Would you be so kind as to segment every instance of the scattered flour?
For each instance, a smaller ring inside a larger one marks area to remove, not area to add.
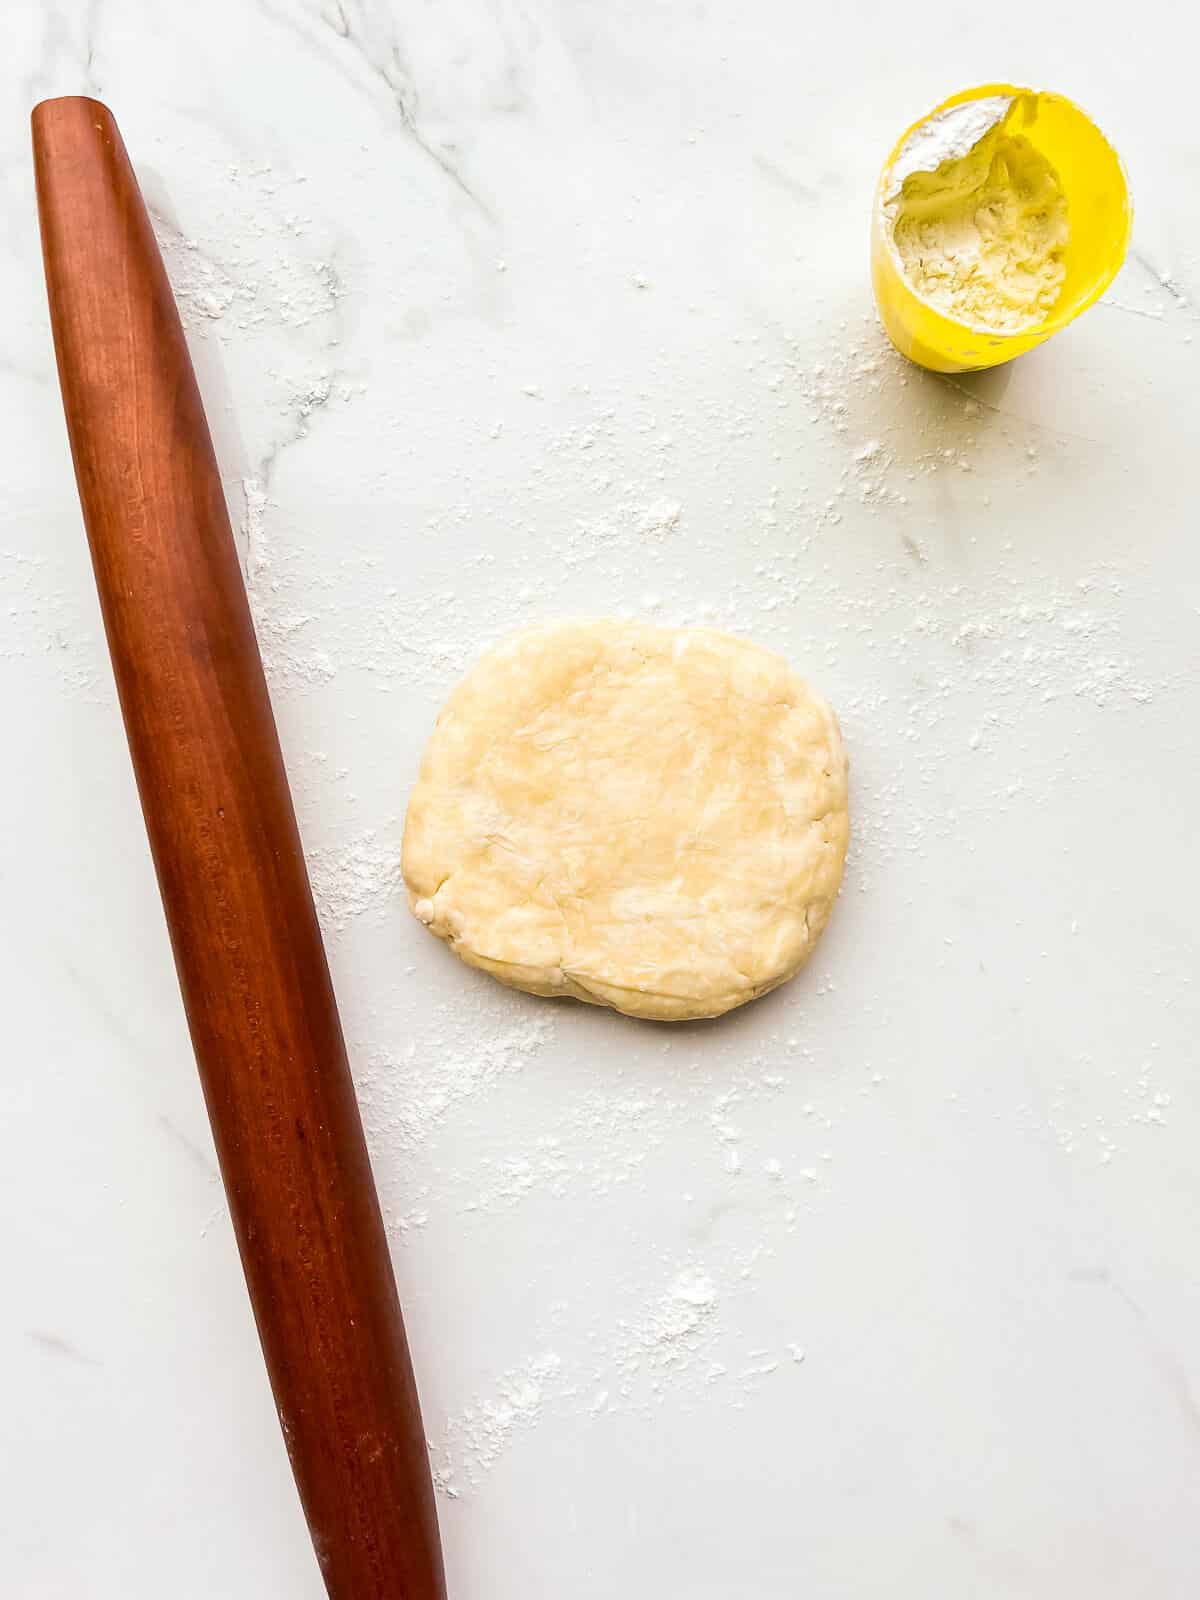
[[[354,919],[368,913],[378,918],[396,909],[396,899],[402,899],[399,844],[396,838],[369,832],[342,846],[311,849],[307,853],[311,884],[322,926],[327,931],[341,932]]]
[[[529,1059],[552,1039],[556,1013],[547,1006],[519,1019],[504,1021],[493,1003],[474,1008],[465,1002],[435,1009],[426,1021],[421,1041],[412,1040],[397,1056],[378,1050],[370,1054],[357,1079],[365,1122],[372,1133],[406,1151],[420,1149],[458,1103],[490,1092],[504,1079],[519,1073]]]
[[[50,663],[62,688],[75,698],[96,699],[111,683],[101,642],[83,619],[82,610],[68,594],[47,559],[0,549],[0,660],[17,658],[40,659]]]
[[[431,1443],[431,1457],[435,1487],[448,1498],[457,1498],[465,1485],[475,1488],[508,1445],[514,1434],[531,1426],[541,1415],[548,1390],[553,1388],[562,1363],[554,1352],[543,1352],[502,1377],[493,1396],[476,1399],[447,1423],[442,1439]]]
[[[335,675],[334,663],[328,652],[311,642],[315,621],[311,603],[301,604],[294,590],[299,587],[285,577],[276,561],[268,523],[269,497],[261,479],[243,479],[244,510],[242,526],[246,586],[266,675],[272,689],[286,689],[328,683]]]
[[[336,263],[329,254],[316,253],[304,242],[312,220],[289,203],[304,180],[275,174],[271,167],[229,167],[222,192],[228,197],[224,214],[210,215],[205,236],[186,235],[175,221],[158,210],[152,213],[152,221],[184,325],[193,335],[241,338],[261,328],[302,328],[334,316],[344,291]]]
[[[704,1349],[704,1334],[714,1318],[718,1304],[718,1293],[711,1276],[696,1268],[688,1268],[676,1277],[646,1319],[630,1328],[620,1356],[623,1376],[647,1366],[656,1371],[678,1370],[689,1366]]]
[[[234,303],[239,291],[237,282],[222,265],[204,252],[196,240],[187,238],[171,220],[157,213],[152,218],[156,236],[166,266],[177,305],[185,327],[194,332],[202,332],[205,323],[221,319]]]

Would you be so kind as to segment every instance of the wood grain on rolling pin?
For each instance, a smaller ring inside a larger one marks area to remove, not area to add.
[[[70,98],[43,102],[33,113],[35,167],[49,303],[70,442],[119,696],[192,1037],[249,1290],[289,1453],[329,1594],[336,1600],[440,1600],[444,1586],[425,1442],[392,1271],[282,759],[210,437],[175,305],[133,173],[112,115],[95,100]]]

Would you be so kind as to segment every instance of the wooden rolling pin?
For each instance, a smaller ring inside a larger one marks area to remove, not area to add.
[[[38,204],[51,319],[70,443],[119,696],[192,1038],[240,1252],[284,1435],[328,1594],[335,1600],[441,1600],[445,1591],[428,1459],[394,1279],[289,790],[211,441],[178,315],[141,196],[113,116],[95,100],[72,96],[41,103],[32,118]]]

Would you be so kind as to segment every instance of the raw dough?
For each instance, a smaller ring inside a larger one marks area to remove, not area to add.
[[[720,632],[607,621],[556,625],[520,633],[483,658],[451,695],[432,736],[407,814],[402,865],[413,913],[465,961],[522,990],[604,1004],[635,1016],[672,1020],[716,1016],[791,978],[808,957],[827,920],[841,879],[848,834],[846,760],[832,710],[773,653]]]

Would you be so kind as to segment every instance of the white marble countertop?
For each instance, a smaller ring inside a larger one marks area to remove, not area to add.
[[[1200,1082],[1197,1047],[1200,220],[1194,73],[1200,24],[1178,4],[1044,5],[920,14],[894,6],[467,0],[441,7],[388,0],[16,0],[5,11],[0,381],[7,463],[0,538],[0,683],[7,727],[0,844],[6,1067],[2,1079],[5,1594],[25,1600],[315,1600],[322,1593],[283,1453],[216,1173],[108,670],[54,381],[36,238],[26,111],[42,95],[90,91],[113,106],[155,211],[226,472],[388,1221],[434,1453],[452,1598],[1190,1600],[1200,1591]],[[524,620],[613,612],[729,626],[784,651],[839,707],[853,761],[856,838],[841,907],[812,967],[783,991],[720,1024],[666,1030],[511,994],[460,967],[406,915],[395,870],[407,788],[441,697],[482,645]],[[874,171],[900,129],[946,93],[981,79],[1033,76],[1091,108],[1127,158],[1139,207],[1134,255],[1106,301],[1043,351],[982,380],[937,380],[904,367],[873,321],[865,241]]]

